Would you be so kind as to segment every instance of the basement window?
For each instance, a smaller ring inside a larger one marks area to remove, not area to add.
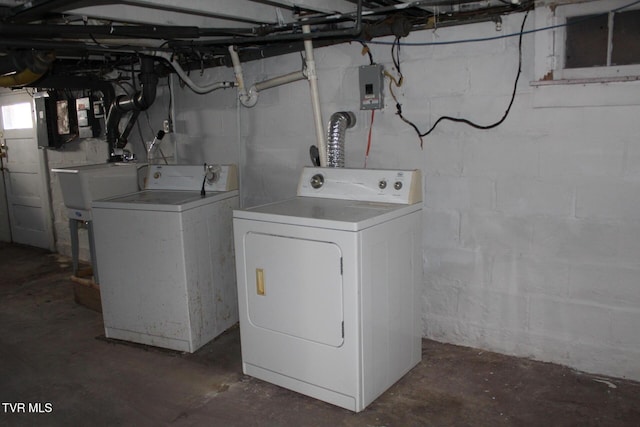
[[[553,80],[592,79],[599,81],[610,81],[640,78],[640,4],[632,7],[623,7],[630,4],[628,0],[622,2],[597,2],[557,6],[556,11],[557,24],[566,26],[555,29],[555,59],[556,65],[553,75]]]
[[[30,103],[16,103],[18,104],[4,105],[1,110],[4,130],[25,129],[29,129],[33,128],[32,111]]]

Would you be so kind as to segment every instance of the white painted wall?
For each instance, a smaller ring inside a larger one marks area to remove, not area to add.
[[[529,84],[534,77],[534,35],[524,37],[523,71],[512,113],[500,127],[485,132],[451,122],[442,123],[420,148],[415,132],[395,115],[395,106],[387,91],[386,109],[376,112],[369,168],[421,168],[424,176],[424,337],[564,364],[592,372],[640,380],[640,221],[640,83],[599,84],[588,88],[596,98],[621,90],[636,93],[636,105],[597,107],[597,102],[554,108],[537,108],[546,98],[580,96],[580,86],[536,89]],[[175,87],[176,126],[180,162],[240,162],[242,197],[245,207],[294,196],[299,168],[309,164],[308,148],[314,141],[308,86],[304,81],[264,92],[254,109],[238,108],[232,89],[199,96]],[[488,42],[425,47],[403,47],[400,54],[406,83],[398,93],[405,115],[425,131],[441,114],[462,117],[487,125],[501,117],[509,101],[518,62],[517,37]],[[358,111],[358,66],[369,63],[357,43],[318,49],[316,54],[324,122],[335,111],[354,110],[359,124],[347,133],[347,167],[362,167],[371,113]],[[498,35],[492,22],[413,33],[407,42],[454,40]],[[294,71],[302,66],[299,54],[246,63],[244,76],[248,83]],[[390,46],[371,46],[374,59],[391,70]],[[230,68],[206,70],[200,81],[232,80]],[[518,33],[524,14],[503,17],[503,33]],[[532,15],[526,28],[534,26]]]

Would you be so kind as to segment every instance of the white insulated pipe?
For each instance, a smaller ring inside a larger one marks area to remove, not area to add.
[[[158,51],[154,51],[150,52],[143,52],[146,54],[157,57],[163,58],[169,62],[178,75],[193,92],[200,94],[205,94],[221,88],[230,88],[234,86],[233,82],[221,81],[223,82],[217,82],[204,86],[200,86],[193,82],[185,72],[177,61],[173,59],[173,55],[171,53]]]
[[[241,104],[246,107],[252,107],[256,105],[258,98],[258,93],[261,91],[286,84],[301,80],[306,79],[306,74],[302,71],[294,72],[262,81],[254,84],[247,90],[244,80],[240,59],[238,54],[234,46],[229,46],[229,51],[231,58],[236,79],[236,85],[238,88],[238,94]]]
[[[256,83],[252,86],[251,90],[255,90],[256,92],[290,83],[297,81],[306,79],[306,74],[302,71],[298,71],[276,77]]]
[[[232,62],[234,73],[236,80],[236,85],[238,88],[238,96],[240,101],[243,106],[248,107],[253,107],[257,102],[257,94],[254,94],[247,90],[244,80],[240,59],[235,46],[231,45],[228,48]]]
[[[324,128],[320,105],[319,94],[313,49],[313,45],[311,39],[304,39],[306,70],[307,78],[309,82],[315,127],[317,144],[320,160],[320,167],[327,167],[327,146],[324,134]],[[303,34],[310,34],[310,25],[303,25],[302,28]]]

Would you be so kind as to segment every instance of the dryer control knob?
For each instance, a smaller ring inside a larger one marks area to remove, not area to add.
[[[380,189],[384,190],[387,186],[387,181],[383,179],[379,181],[378,185]]]
[[[400,181],[396,181],[394,184],[394,186],[395,190],[399,190],[402,189],[403,183]]]
[[[315,174],[315,175],[311,177],[310,183],[311,185],[314,189],[318,189],[322,187],[324,183],[324,178],[322,174]]]

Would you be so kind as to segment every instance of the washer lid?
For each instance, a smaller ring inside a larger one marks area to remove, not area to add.
[[[305,226],[338,230],[359,231],[389,220],[420,210],[423,204],[402,205],[391,203],[379,203],[349,200],[326,199],[299,196],[291,199],[241,210],[234,210],[234,218]]]
[[[206,192],[206,196],[202,197],[199,191],[154,190],[144,190],[138,192],[95,201],[92,202],[92,208],[140,210],[153,211],[165,211],[180,212],[207,204],[212,203],[238,195],[238,191],[212,191]]]

